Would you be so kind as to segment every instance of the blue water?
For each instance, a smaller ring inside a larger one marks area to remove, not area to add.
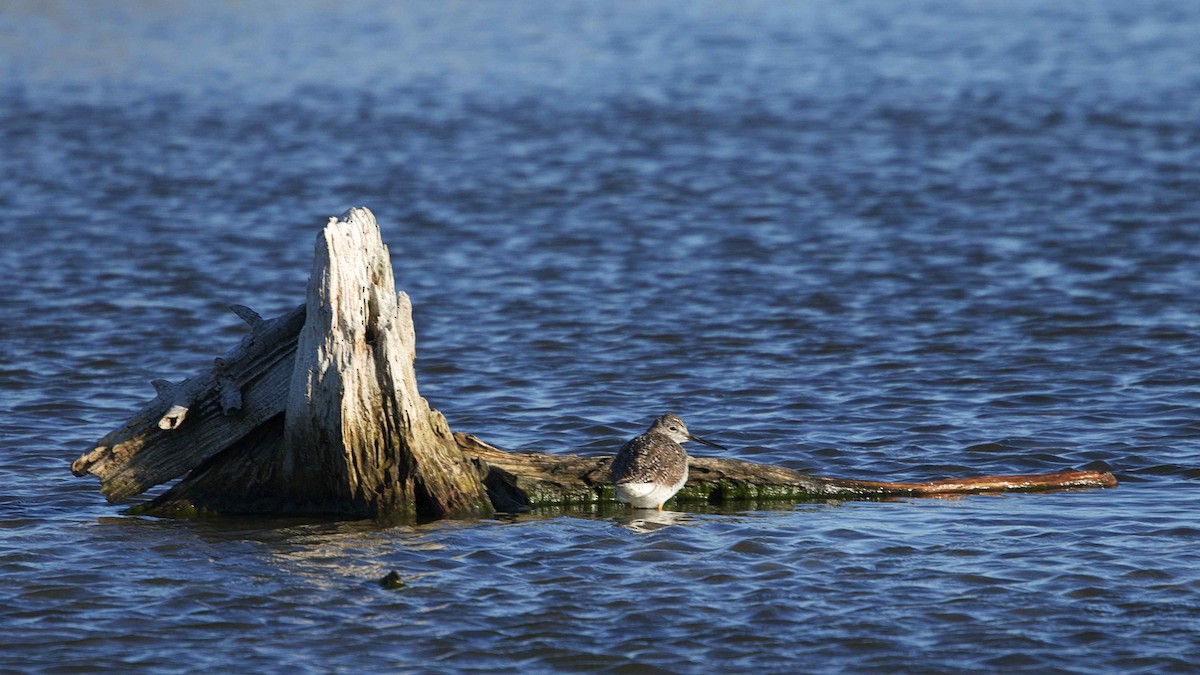
[[[6,3],[0,6],[0,649],[0,666],[17,671],[581,671],[1193,672],[1200,665],[1200,420],[1200,4],[1100,1],[1059,6],[1040,2],[562,3]],[[153,395],[149,379],[189,377],[237,342],[245,327],[225,307],[237,302],[274,316],[301,302],[316,235],[327,218],[359,204],[374,210],[415,313],[421,392],[459,429],[509,449],[607,454],[668,409],[739,457],[826,475],[893,481],[1082,468],[1115,471],[1117,490],[884,502],[689,508],[644,518],[606,510],[415,526],[288,520],[173,521],[130,517],[67,467]],[[386,591],[376,581],[393,570],[407,585]]]

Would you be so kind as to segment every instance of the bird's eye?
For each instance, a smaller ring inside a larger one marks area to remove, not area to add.
[[[673,426],[669,428],[671,429],[669,430],[676,431],[678,430],[677,427]]]

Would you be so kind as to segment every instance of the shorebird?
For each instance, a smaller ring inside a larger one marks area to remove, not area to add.
[[[674,414],[668,413],[656,419],[647,431],[624,444],[614,459],[611,468],[616,501],[628,503],[634,508],[653,508],[662,509],[662,505],[683,487],[688,478],[687,455],[681,444],[689,440],[722,450],[726,448],[693,435],[688,430],[683,420]]]

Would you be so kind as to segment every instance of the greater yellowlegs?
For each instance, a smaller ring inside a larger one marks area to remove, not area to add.
[[[681,444],[689,440],[722,450],[726,448],[690,434],[683,420],[674,414],[668,413],[656,419],[647,431],[624,444],[612,462],[612,474],[616,500],[630,504],[634,508],[662,508],[663,503],[676,494],[685,484],[688,476],[687,455]]]

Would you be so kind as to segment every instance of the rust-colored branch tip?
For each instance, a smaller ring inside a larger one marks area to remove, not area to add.
[[[1106,488],[1114,488],[1118,486],[1118,481],[1112,472],[1096,472],[1088,471],[1080,473],[1085,474],[1092,474],[1096,483],[1100,486]]]
[[[826,479],[829,485],[836,490],[852,493],[899,496],[929,496],[1010,491],[1042,491],[1085,488],[1112,488],[1119,484],[1111,472],[1069,470],[1046,474],[982,476],[942,479],[919,483],[864,481],[844,479]]]

